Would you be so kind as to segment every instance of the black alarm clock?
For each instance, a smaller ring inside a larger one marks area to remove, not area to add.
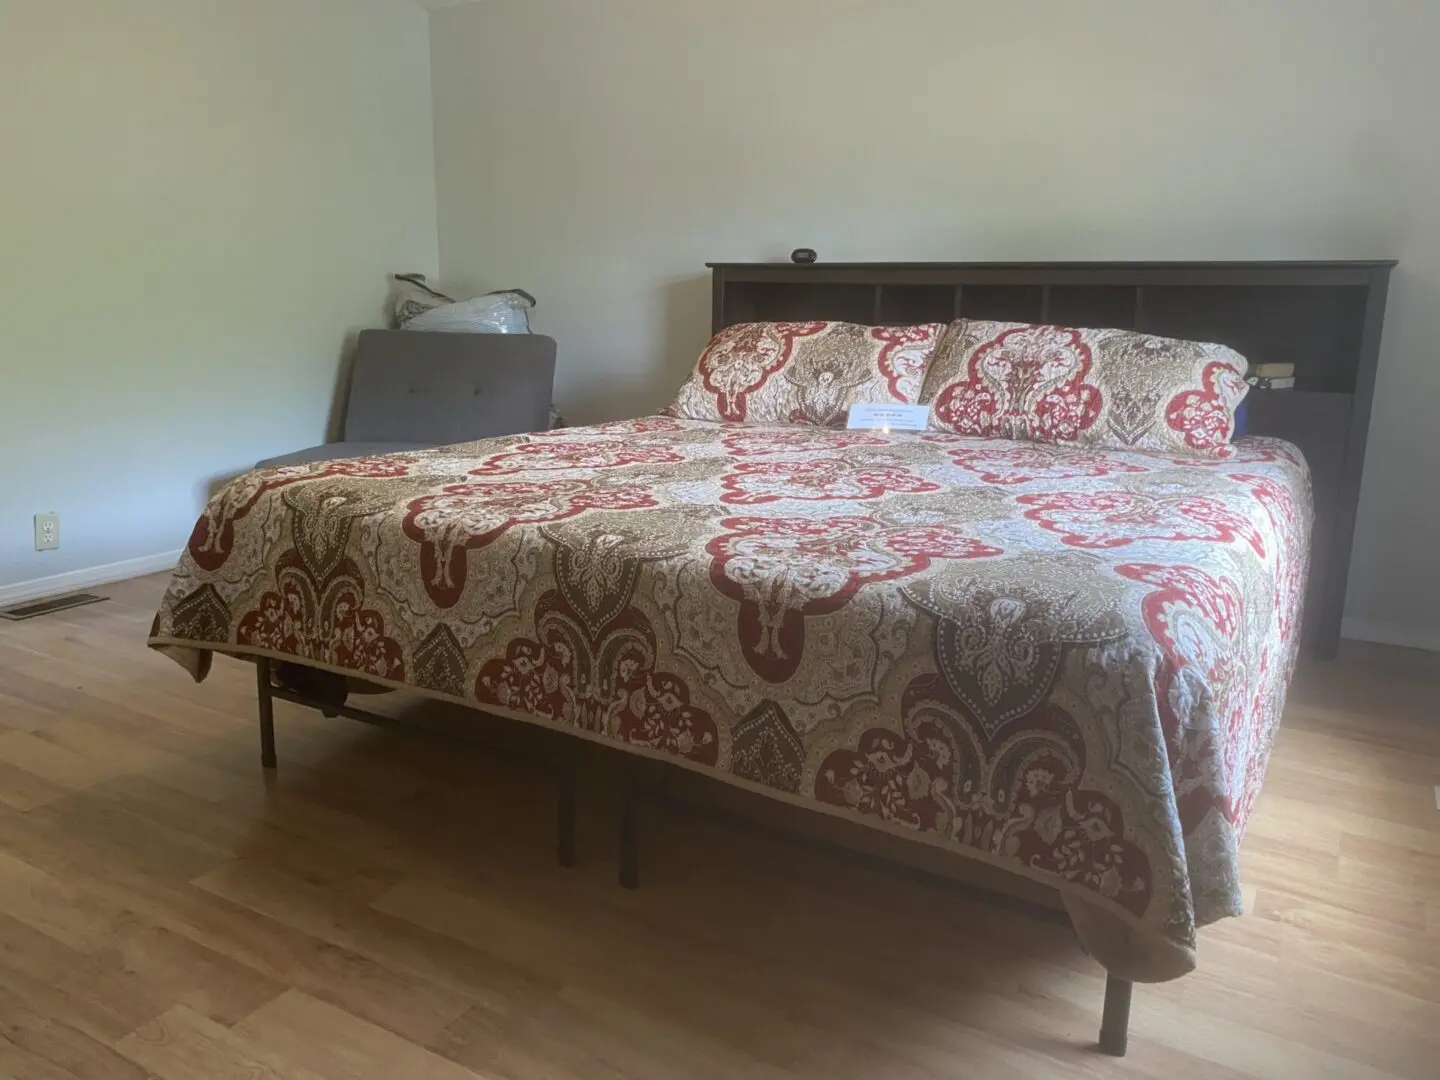
[[[791,259],[793,263],[800,265],[810,265],[816,263],[818,257],[817,253],[814,249],[804,248],[798,248],[791,253]]]

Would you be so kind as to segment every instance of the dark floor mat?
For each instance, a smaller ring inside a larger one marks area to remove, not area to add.
[[[20,621],[56,612],[104,601],[105,597],[89,593],[76,593],[25,602],[0,609],[0,618],[13,621]]]

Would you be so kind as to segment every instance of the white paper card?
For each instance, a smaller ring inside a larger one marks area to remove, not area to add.
[[[857,404],[850,406],[847,425],[849,429],[892,431],[925,431],[928,427],[930,408],[926,405]]]

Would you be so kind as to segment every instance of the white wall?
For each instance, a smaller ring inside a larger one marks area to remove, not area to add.
[[[381,322],[387,271],[434,269],[436,250],[427,14],[405,0],[0,0],[0,456],[0,587],[181,548],[212,484],[266,456],[322,441],[347,331]],[[31,515],[51,509],[62,515],[62,549],[34,553]]]
[[[811,245],[826,259],[1141,259],[1397,257],[1348,609],[1352,632],[1440,644],[1440,480],[1435,414],[1440,396],[1440,122],[1440,66],[1433,62],[1440,4],[1410,0],[734,0],[721,4],[634,0],[494,0],[432,13],[441,267],[445,279],[478,288],[521,284],[539,294],[537,328],[560,339],[559,404],[578,421],[617,417],[661,406],[705,341],[710,303],[704,261],[768,259]]]

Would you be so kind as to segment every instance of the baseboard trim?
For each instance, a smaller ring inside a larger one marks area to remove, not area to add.
[[[183,551],[177,550],[7,585],[0,585],[0,607],[78,590],[92,588],[131,578],[174,569]]]
[[[1440,652],[1440,629],[1420,627],[1411,625],[1347,618],[1342,621],[1342,637],[1381,644]]]

